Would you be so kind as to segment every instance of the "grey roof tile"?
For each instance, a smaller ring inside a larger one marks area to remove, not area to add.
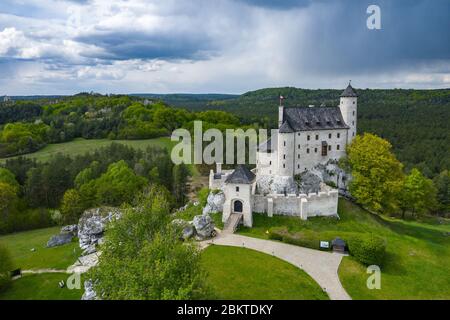
[[[226,178],[225,183],[247,184],[251,184],[255,178],[255,174],[251,172],[248,168],[242,165],[238,165],[232,173]]]
[[[351,85],[352,84],[349,84],[346,89],[342,92],[341,97],[358,97],[357,93],[355,91]]]
[[[283,119],[289,122],[290,125],[294,131],[326,130],[329,129],[347,129],[349,128],[344,121],[339,107],[299,107],[297,108],[285,108],[284,111]]]
[[[281,125],[279,129],[279,133],[293,133],[294,131],[293,129],[287,120],[285,120],[282,125]]]

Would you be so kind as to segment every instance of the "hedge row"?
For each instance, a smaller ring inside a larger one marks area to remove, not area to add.
[[[269,239],[278,240],[287,243],[313,249],[322,250],[331,250],[331,243],[329,239],[325,239],[316,232],[309,231],[305,231],[293,233],[290,233],[286,227],[282,227],[278,228],[271,228],[269,231]],[[327,241],[329,244],[329,248],[320,248],[320,241]]]
[[[353,256],[358,261],[366,265],[376,265],[381,266],[386,252],[386,240],[373,234],[351,233],[346,233],[343,236],[344,241],[347,243],[349,254]],[[268,235],[269,239],[276,240],[291,244],[318,250],[331,250],[331,241],[334,237],[307,230],[299,232],[292,233],[285,227],[275,227],[270,229]],[[321,248],[320,245],[320,241],[329,241],[329,249]]]

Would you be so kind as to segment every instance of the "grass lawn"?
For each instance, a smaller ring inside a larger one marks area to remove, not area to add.
[[[292,265],[277,258],[250,249],[242,248],[212,245],[205,249],[202,255],[202,262],[209,275],[208,278],[217,299],[262,299],[293,300],[328,299],[328,296],[322,290],[318,284],[303,271]]]
[[[339,270],[339,274],[342,284],[353,299],[450,299],[450,237],[444,233],[450,232],[450,225],[447,219],[441,225],[435,220],[431,223],[416,222],[375,216],[365,211],[344,199],[339,199],[339,209],[340,220],[316,217],[303,221],[295,217],[277,216],[270,218],[265,215],[254,214],[254,228],[242,228],[238,233],[261,238],[267,238],[266,230],[274,226],[287,226],[290,231],[312,230],[317,232],[326,239],[340,236],[345,239],[346,235],[355,232],[371,232],[387,239],[387,255],[381,270],[381,290],[370,290],[365,286],[368,275],[365,267],[350,257],[344,257]]]
[[[16,280],[12,281],[10,286],[4,290],[0,291],[0,300],[80,300],[83,293],[83,282],[81,279],[81,289],[74,289],[70,290],[66,287],[60,288],[58,284],[62,279],[66,284],[69,274],[59,273],[47,273],[45,274],[40,274],[26,275]]]
[[[148,146],[157,146],[166,148],[170,150],[174,144],[168,137],[161,137],[161,138],[138,140],[119,140],[97,139],[89,139],[77,138],[69,142],[54,144],[50,144],[39,150],[33,153],[23,155],[24,157],[33,158],[43,163],[58,153],[70,155],[80,155],[92,151],[101,147],[107,146],[114,142],[124,144],[134,148],[144,149]],[[4,162],[4,159],[0,160]]]
[[[80,255],[81,251],[77,241],[62,246],[50,248],[46,248],[46,244],[51,236],[59,233],[61,227],[48,228],[22,232],[0,236],[0,243],[6,246],[9,250],[12,256],[13,262],[16,268],[27,269],[45,269],[49,268],[58,269],[64,269],[73,264]],[[32,248],[36,248],[34,252],[31,251]]]

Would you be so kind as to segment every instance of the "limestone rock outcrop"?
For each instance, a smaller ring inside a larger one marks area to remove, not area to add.
[[[60,246],[71,242],[74,236],[72,234],[66,233],[60,233],[62,234],[55,235],[51,237],[46,246],[49,248],[52,247]]]
[[[214,236],[215,235],[214,224],[213,220],[212,219],[209,215],[197,215],[199,216],[195,216],[192,222],[196,232],[196,239],[198,240],[202,240],[210,238]]]
[[[265,175],[259,177],[257,181],[257,190],[258,194],[294,194],[298,192],[298,188],[296,183],[293,177],[287,176],[277,176]]]
[[[78,235],[80,248],[83,250],[83,255],[90,254],[96,251],[96,245],[101,243],[103,240],[104,232],[108,223],[121,217],[121,213],[120,209],[111,207],[102,207],[87,210],[84,212],[79,220],[78,227]]]
[[[207,202],[204,208],[202,213],[205,215],[206,214],[222,212],[223,210],[223,205],[225,201],[225,196],[223,192],[224,191],[215,192],[213,191],[209,193],[207,200]]]
[[[81,300],[98,300],[97,294],[94,289],[92,280],[88,280],[84,282],[84,287],[85,291],[82,296]]]
[[[318,193],[321,189],[322,178],[319,176],[310,171],[307,171],[300,174],[299,175],[299,192],[302,193],[306,194],[313,193]]]

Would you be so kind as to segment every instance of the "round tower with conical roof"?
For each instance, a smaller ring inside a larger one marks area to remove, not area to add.
[[[351,85],[351,82],[347,87],[342,93],[340,97],[340,105],[339,105],[343,118],[345,122],[349,127],[347,135],[347,144],[350,144],[353,139],[356,135],[357,129],[357,100],[358,96],[356,92]]]

